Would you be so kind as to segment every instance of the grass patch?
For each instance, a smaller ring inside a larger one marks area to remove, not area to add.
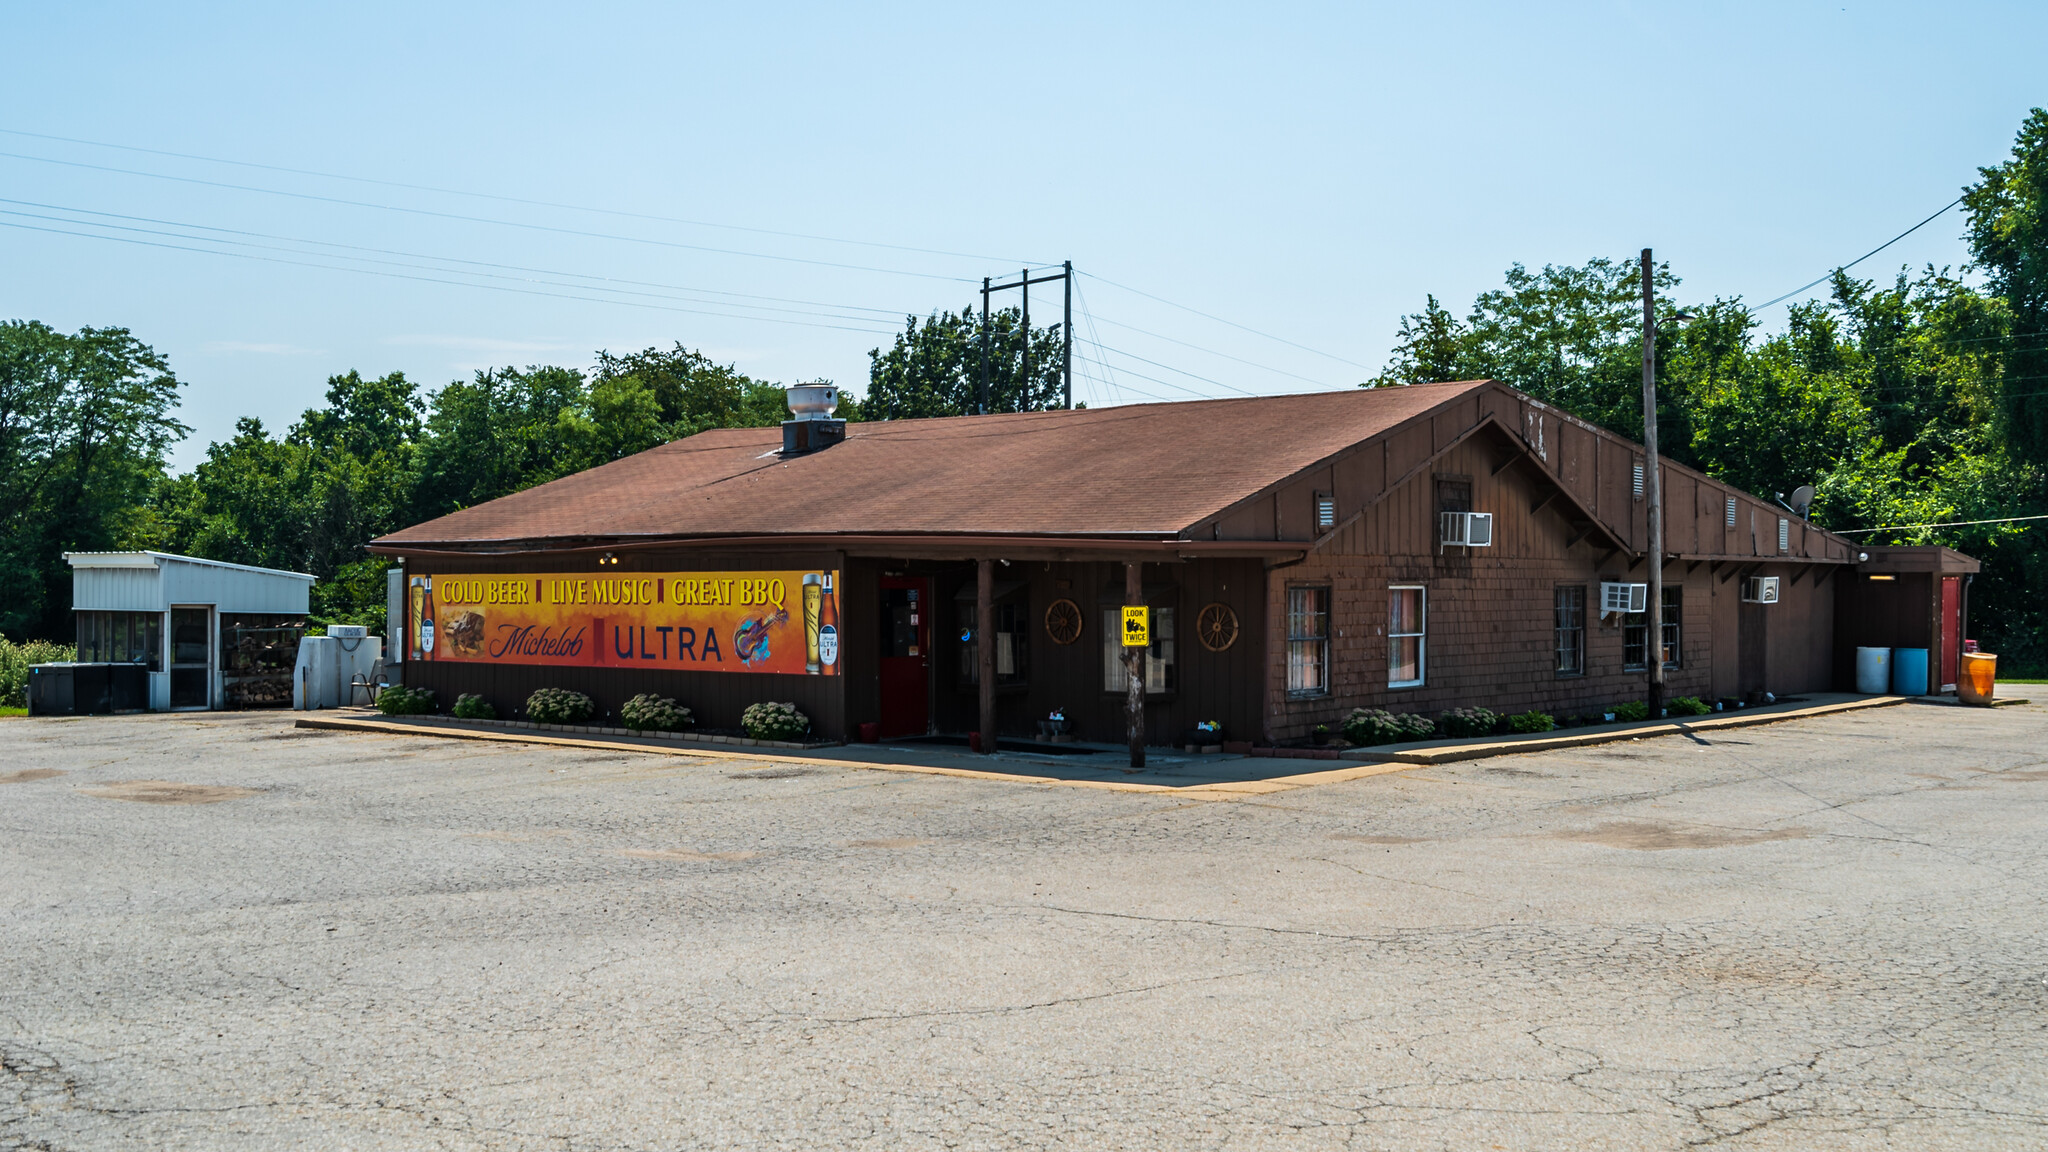
[[[2037,685],[2048,684],[2048,679],[2040,678],[2013,678],[1999,677],[1996,682],[2000,684],[2018,684]]]
[[[22,707],[0,706],[0,718],[26,716],[28,712],[26,707]]]

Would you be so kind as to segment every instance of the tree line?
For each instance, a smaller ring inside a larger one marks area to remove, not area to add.
[[[279,434],[246,417],[191,470],[173,473],[168,451],[191,431],[176,418],[180,385],[165,359],[122,327],[60,332],[33,320],[0,324],[0,574],[13,594],[0,603],[0,635],[70,637],[68,550],[152,549],[314,573],[316,620],[382,624],[385,562],[362,551],[373,537],[714,427],[771,426],[786,417],[782,389],[677,345],[618,355],[600,351],[592,367],[499,367],[428,391],[402,374],[330,376],[324,400]],[[2048,523],[2001,520],[2048,510],[2048,112],[2033,111],[2006,162],[1984,169],[1962,197],[1971,262],[1965,269],[1902,270],[1887,283],[1836,272],[1825,298],[1793,305],[1774,332],[1739,298],[1690,303],[1691,323],[1661,326],[1656,338],[1661,447],[1672,458],[1765,497],[1814,484],[1813,520],[1837,531],[1990,519],[2003,522],[1861,534],[1872,543],[1948,543],[1985,562],[1972,593],[1973,633],[2020,671],[2048,665]],[[1365,387],[1490,376],[1631,438],[1640,438],[1640,273],[1636,261],[1597,258],[1578,266],[1510,267],[1501,287],[1479,294],[1462,318],[1429,295],[1421,311],[1401,318],[1389,366]],[[982,319],[966,308],[908,319],[889,347],[872,349],[866,395],[844,400],[839,414],[855,420],[959,415],[976,411],[984,370],[994,411],[1044,410],[1061,402],[1060,328],[1026,328],[1016,308]],[[1676,300],[1680,280],[1663,264],[1653,270],[1660,300]]]
[[[2004,519],[2048,513],[2048,111],[2035,109],[2024,123],[2008,161],[1982,170],[1962,198],[1971,263],[1964,269],[1901,270],[1888,282],[1835,272],[1824,298],[1792,305],[1782,328],[1765,334],[1753,310],[1738,299],[1670,306],[1694,316],[1688,324],[1660,324],[1655,338],[1660,446],[1666,456],[1768,499],[1808,483],[1818,490],[1811,514],[1817,524],[1875,544],[1948,544],[1984,562],[1971,591],[1971,636],[2002,656],[2002,669],[2037,672],[2048,665],[2048,522]],[[1641,438],[1641,272],[1637,261],[1600,258],[1579,266],[1511,267],[1501,287],[1480,294],[1462,319],[1430,295],[1419,312],[1403,317],[1389,366],[1367,386],[1492,377],[1633,439]],[[1679,282],[1666,264],[1652,270],[1659,300],[1674,301]],[[1999,522],[1873,532],[1859,530],[1966,522]]]

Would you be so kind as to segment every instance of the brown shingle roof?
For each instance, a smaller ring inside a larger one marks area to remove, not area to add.
[[[393,533],[375,542],[383,547],[603,538],[908,533],[1169,536],[1314,463],[1487,384],[1473,381],[1384,389],[1122,406],[1113,408],[848,424],[846,441],[813,454],[783,460],[779,428],[710,430],[618,461]]]

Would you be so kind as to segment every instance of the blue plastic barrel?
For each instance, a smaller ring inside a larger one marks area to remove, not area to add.
[[[1925,695],[1928,691],[1928,676],[1929,650],[1925,648],[1894,648],[1892,652],[1892,692],[1896,695]]]

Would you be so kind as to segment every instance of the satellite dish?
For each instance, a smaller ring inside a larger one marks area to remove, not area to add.
[[[1790,497],[1789,504],[1796,515],[1805,520],[1816,493],[1812,485],[1801,485],[1793,491]]]

